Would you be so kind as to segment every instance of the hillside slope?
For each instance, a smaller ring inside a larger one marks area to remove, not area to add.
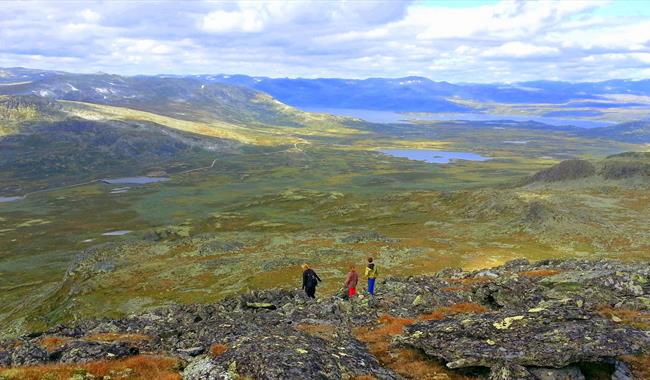
[[[155,370],[193,380],[212,378],[295,379],[313,378],[330,379],[370,378],[379,379],[514,379],[523,380],[606,378],[642,379],[649,374],[647,366],[650,352],[650,291],[648,265],[611,261],[549,260],[531,264],[525,260],[515,260],[500,267],[471,272],[448,268],[434,275],[403,278],[387,278],[379,283],[377,297],[360,296],[351,301],[332,296],[310,301],[298,290],[288,289],[256,291],[207,305],[173,305],[122,319],[87,320],[0,342],[0,375],[12,380],[35,373],[45,376],[66,376],[73,368],[85,368],[90,376],[102,376],[127,358],[147,353],[170,358],[167,366]],[[130,366],[131,378],[144,379],[151,375],[138,362],[149,366],[158,359],[144,354]]]
[[[581,159],[575,159],[567,160],[535,174],[525,181],[529,183],[545,183],[559,182],[582,179],[594,178],[605,180],[620,180],[637,178],[646,181],[650,179],[650,152],[626,152],[607,157],[595,163]]]
[[[217,84],[204,84],[192,79],[168,79],[148,77],[126,77],[104,74],[88,75],[20,70],[15,74],[22,82],[7,82],[0,86],[0,192],[1,196],[22,195],[30,191],[79,183],[108,176],[127,176],[142,175],[150,171],[177,171],[205,166],[224,153],[239,153],[244,145],[249,152],[264,149],[286,150],[314,139],[360,135],[366,133],[353,128],[359,121],[327,115],[302,112],[281,103],[267,95],[243,87]]]
[[[32,77],[27,81],[3,84],[0,88],[0,95],[36,95],[44,98],[83,102],[116,106],[146,111],[183,120],[218,121],[242,125],[272,125],[288,127],[301,127],[320,122],[339,123],[345,119],[332,117],[316,117],[284,105],[266,94],[240,86],[205,82],[189,78],[164,78],[140,76],[132,77],[104,74],[87,74],[52,73],[48,75]]]

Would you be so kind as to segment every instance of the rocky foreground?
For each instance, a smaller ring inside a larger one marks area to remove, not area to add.
[[[363,297],[348,301],[335,296],[310,301],[298,290],[277,289],[254,292],[207,305],[177,305],[118,320],[107,319],[84,321],[0,343],[0,366],[15,368],[0,370],[0,378],[20,378],[20,369],[41,364],[74,363],[80,365],[147,354],[165,355],[177,358],[175,371],[185,379],[391,379],[414,378],[443,379],[644,379],[649,377],[650,331],[650,266],[644,263],[625,263],[614,261],[544,261],[533,263],[518,259],[501,267],[471,272],[449,269],[430,276],[385,279],[378,284],[378,295],[374,298]],[[128,372],[98,377],[82,370],[75,378],[132,378]]]

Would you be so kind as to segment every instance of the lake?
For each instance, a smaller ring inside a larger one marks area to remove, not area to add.
[[[492,114],[472,113],[459,113],[455,114],[431,114],[421,117],[414,117],[414,119],[425,120],[432,120],[451,121],[455,120],[472,121],[505,121],[526,122],[530,121],[537,122],[553,126],[571,126],[589,129],[609,126],[616,123],[611,122],[585,119],[566,118],[542,116],[522,115]]]
[[[467,152],[438,151],[434,150],[407,150],[380,150],[381,153],[395,157],[406,158],[412,160],[423,161],[428,163],[443,164],[451,163],[456,160],[481,161],[485,161],[491,159],[490,157],[486,157],[475,153]]]
[[[115,231],[110,231],[102,234],[102,236],[120,236],[125,235],[131,233],[131,231],[129,230],[117,230]]]
[[[476,113],[426,113],[418,114],[402,113],[391,111],[385,111],[358,109],[326,108],[315,107],[304,107],[303,110],[309,112],[327,113],[332,115],[353,117],[358,118],[375,123],[410,123],[416,120],[431,121],[508,121],[522,122],[533,121],[554,126],[573,126],[583,128],[592,128],[603,127],[615,124],[611,122],[585,119],[568,118],[541,116]]]
[[[7,202],[11,202],[21,200],[25,198],[20,196],[8,197],[1,197],[0,195],[0,203]]]
[[[102,179],[101,182],[109,184],[126,184],[137,185],[153,183],[168,181],[171,178],[165,177],[154,177],[140,176],[138,177],[128,177],[109,179]]]

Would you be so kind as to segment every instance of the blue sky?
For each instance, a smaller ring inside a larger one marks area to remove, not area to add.
[[[18,66],[79,72],[106,72],[124,74],[158,74],[236,73],[277,77],[343,77],[350,78],[420,76],[453,82],[512,82],[530,80],[596,81],[617,78],[650,78],[650,0],[618,1],[565,0],[561,1],[437,1],[433,0],[397,1],[293,1],[283,2],[237,1],[146,2],[142,1],[51,1],[3,2],[0,14],[0,67]]]

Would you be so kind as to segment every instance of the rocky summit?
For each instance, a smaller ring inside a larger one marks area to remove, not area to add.
[[[73,377],[77,379],[102,379],[130,378],[136,369],[128,368],[98,378],[88,366],[93,363],[118,361],[127,358],[154,355],[174,358],[174,378],[192,379],[394,379],[411,378],[442,379],[647,379],[650,347],[650,266],[642,263],[612,261],[550,260],[531,263],[518,259],[499,267],[469,272],[458,269],[448,269],[429,276],[386,278],[378,283],[376,297],[359,296],[351,301],[336,295],[310,300],[298,289],[276,289],[254,291],[211,304],[173,305],[123,319],[88,320],[0,342],[0,379],[15,379],[38,364],[41,372],[67,365],[78,368]]]

